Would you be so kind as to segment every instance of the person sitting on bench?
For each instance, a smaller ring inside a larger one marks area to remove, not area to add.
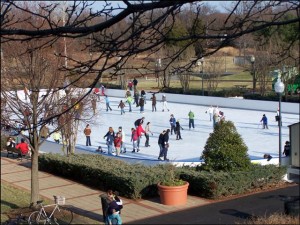
[[[22,157],[22,155],[24,155],[26,155],[28,153],[29,149],[29,147],[27,143],[26,143],[24,138],[22,138],[21,141],[21,143],[17,144],[16,149],[20,149],[21,153],[22,154],[21,156],[20,154],[17,156]]]
[[[15,148],[16,144],[15,140],[13,139],[15,138],[9,137],[7,141],[7,142],[6,146],[11,148]]]

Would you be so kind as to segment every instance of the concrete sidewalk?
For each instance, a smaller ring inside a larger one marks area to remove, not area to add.
[[[218,201],[214,201],[192,196],[188,196],[188,203],[184,206],[167,206],[160,204],[159,198],[145,199],[135,201],[123,197],[124,208],[122,211],[122,219],[124,224],[219,224],[233,224],[239,221],[243,221],[252,216],[264,216],[276,212],[284,212],[284,199],[288,196],[299,196],[299,185],[292,184],[285,188],[239,197],[228,200]],[[40,195],[53,201],[53,195],[57,195],[66,196],[66,205],[72,205],[76,213],[80,214],[100,222],[97,224],[103,224],[102,219],[102,210],[99,195],[104,192],[82,185],[67,179],[61,178],[45,172],[39,172],[40,191]],[[15,159],[7,158],[5,153],[1,153],[1,181],[7,182],[16,187],[30,191],[30,161],[24,160],[21,162]]]
[[[53,201],[53,195],[65,196],[67,205],[73,205],[75,212],[91,218],[92,219],[99,221],[99,224],[103,224],[102,219],[102,210],[99,195],[104,193],[104,192],[94,189],[67,179],[61,178],[45,172],[39,172],[40,191],[40,195]],[[159,203],[159,198],[154,198],[147,200],[133,200],[122,197],[124,207],[122,211],[122,217],[123,223],[131,223],[137,220],[142,220],[147,218],[160,216],[177,211],[204,205],[210,203],[211,201],[201,198],[192,196],[188,196],[188,200],[186,206],[166,206]],[[15,159],[8,158],[2,155],[1,160],[1,180],[9,183],[14,186],[30,191],[31,187],[30,161],[24,160],[21,162]]]

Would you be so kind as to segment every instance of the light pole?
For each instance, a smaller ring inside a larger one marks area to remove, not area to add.
[[[253,94],[255,92],[256,86],[255,69],[254,71],[255,56],[254,58],[253,54],[250,59],[251,64],[252,66],[251,70],[251,74],[253,78]]]
[[[280,74],[279,73],[277,80],[277,81],[274,86],[275,91],[279,96],[279,166],[280,166],[282,162],[282,158],[281,156],[282,152],[282,148],[281,143],[282,142],[281,137],[282,136],[281,133],[282,120],[281,119],[281,97],[284,90],[284,84],[285,83],[281,82]]]

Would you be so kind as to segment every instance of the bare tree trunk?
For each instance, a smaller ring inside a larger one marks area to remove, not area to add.
[[[34,207],[39,199],[39,189],[38,168],[38,148],[34,151],[32,152],[31,161],[31,167],[32,165],[31,172],[31,203],[32,203]]]

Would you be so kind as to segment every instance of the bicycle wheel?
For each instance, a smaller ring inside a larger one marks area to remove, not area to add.
[[[36,211],[31,214],[30,215],[28,220],[28,224],[32,225],[37,224],[47,224],[47,219],[42,213],[41,215],[39,211]]]
[[[70,224],[72,222],[73,218],[73,212],[69,209],[65,207],[61,207],[60,205],[59,209],[56,210],[52,216],[52,220],[53,220],[55,224]]]

